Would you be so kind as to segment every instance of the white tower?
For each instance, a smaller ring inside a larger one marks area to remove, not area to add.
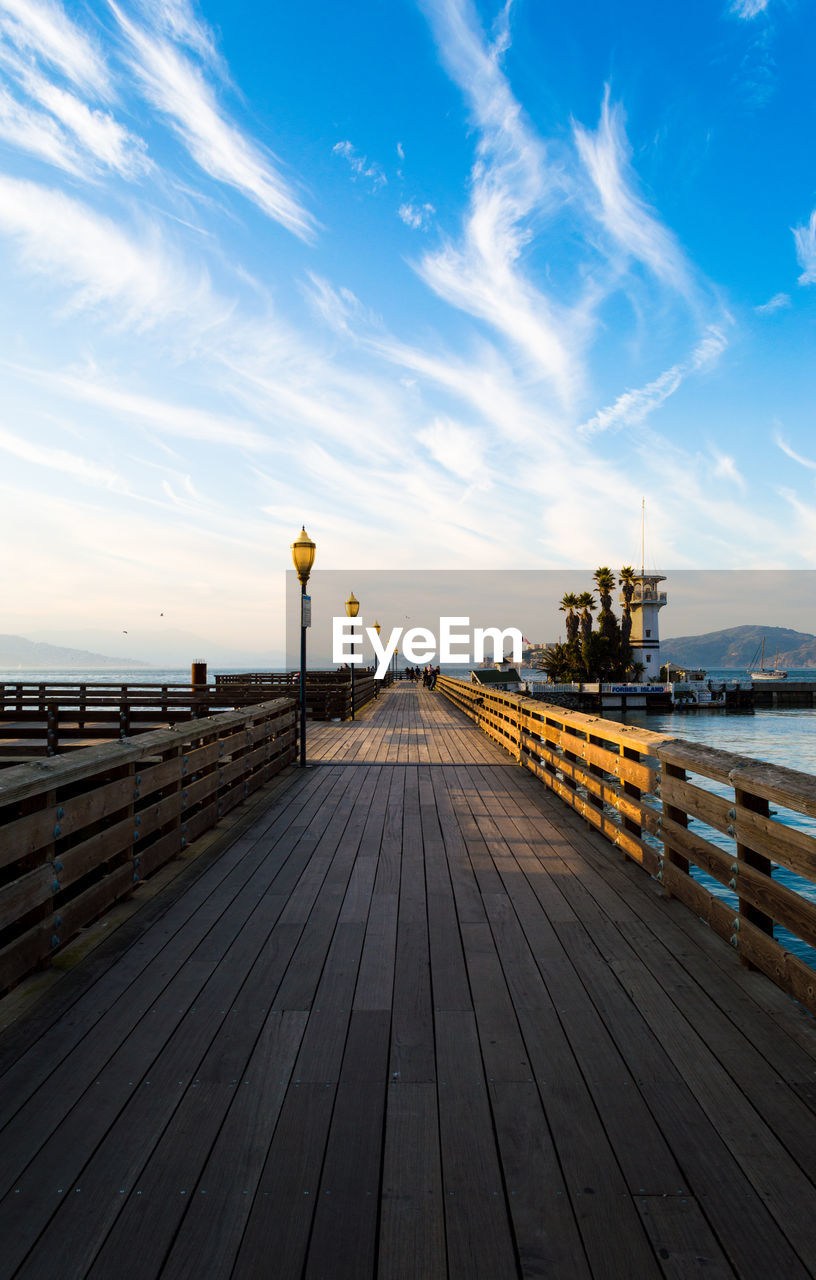
[[[666,591],[658,591],[657,584],[665,580],[666,576],[642,570],[640,574],[634,574],[634,591],[630,605],[632,620],[630,640],[633,660],[643,663],[643,674],[645,679],[658,679],[660,666],[660,647],[658,621],[659,610],[667,603]]]
[[[645,497],[642,502],[641,556],[641,573],[633,575],[634,591],[630,604],[631,616],[630,644],[633,661],[643,663],[643,675],[646,680],[658,679],[660,666],[660,649],[658,619],[659,610],[667,603],[666,592],[658,591],[657,584],[665,580],[665,575],[645,571]],[[620,600],[625,602],[622,594]]]

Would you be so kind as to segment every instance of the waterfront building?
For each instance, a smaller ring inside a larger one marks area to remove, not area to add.
[[[519,673],[516,668],[503,665],[503,668],[483,669],[472,670],[470,677],[471,683],[489,687],[502,692],[522,692],[523,688]]]

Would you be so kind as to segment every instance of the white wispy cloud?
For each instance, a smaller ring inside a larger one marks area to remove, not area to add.
[[[0,0],[0,30],[10,42],[19,49],[35,55],[56,68],[74,84],[101,97],[108,97],[111,91],[110,77],[103,55],[92,38],[68,17],[62,5],[51,0]]]
[[[535,287],[522,268],[522,255],[532,236],[531,222],[561,202],[567,184],[561,167],[549,163],[545,146],[530,128],[499,64],[508,44],[507,6],[503,11],[493,43],[486,41],[471,0],[445,0],[438,4],[424,4],[443,62],[466,96],[480,133],[471,180],[470,203],[459,244],[449,242],[438,252],[424,256],[417,269],[425,282],[444,300],[495,327],[552,382],[560,399],[568,400],[573,392],[579,366],[576,316]]]
[[[162,434],[200,441],[255,453],[269,450],[270,438],[250,423],[226,414],[221,414],[148,396],[100,381],[92,369],[84,371],[81,376],[44,369],[27,367],[3,362],[7,373],[16,375],[54,392],[110,411],[119,418],[126,418]]]
[[[225,71],[212,31],[195,12],[190,0],[139,0],[139,7],[147,23],[176,42],[191,49],[206,62],[220,72]]]
[[[780,432],[776,432],[774,436],[774,440],[779,449],[795,462],[807,469],[816,471],[816,461],[805,457],[794,450],[782,436]]]
[[[687,376],[712,366],[728,346],[722,330],[710,327],[687,360],[674,365],[644,387],[624,392],[612,405],[600,410],[577,428],[578,435],[587,436],[605,431],[638,426],[676,391]]]
[[[220,505],[214,500],[203,495],[197,488],[190,473],[177,473],[176,482],[180,492],[166,479],[161,480],[161,490],[174,508],[181,512],[193,515],[200,515],[208,513]]]
[[[741,18],[748,20],[755,18],[767,8],[769,0],[733,0],[731,7],[731,11]]]
[[[398,215],[405,224],[415,230],[423,230],[428,226],[431,218],[437,210],[431,203],[417,204],[406,202],[399,206]]]
[[[736,460],[732,455],[723,453],[716,448],[712,448],[714,463],[713,474],[717,477],[733,484],[743,491],[746,487],[745,479],[738,467]]]
[[[597,312],[611,290],[623,287],[629,263],[643,264],[662,286],[679,295],[685,305],[698,302],[689,266],[677,239],[639,195],[620,106],[612,105],[607,87],[596,132],[574,125],[574,150],[537,136],[512,92],[501,65],[510,41],[510,4],[503,5],[490,40],[482,33],[472,0],[427,0],[424,6],[445,67],[464,93],[479,131],[469,203],[461,238],[424,257],[417,268],[423,280],[444,300],[491,325],[550,385],[563,406],[575,401],[583,389],[587,344],[597,324]],[[570,248],[585,257],[563,276],[563,283],[541,286],[527,267],[528,252],[544,225],[559,219],[568,220],[577,231]],[[607,232],[599,242],[597,224]]]
[[[394,364],[417,375],[424,384],[455,396],[482,422],[489,423],[501,439],[535,444],[545,454],[560,431],[560,424],[539,402],[531,400],[516,380],[513,369],[489,343],[481,343],[471,359],[447,350],[433,352],[381,335],[369,335],[367,341],[370,348]]]
[[[798,227],[793,229],[797,258],[803,270],[797,281],[801,284],[811,284],[816,283],[816,209],[814,209],[807,225]]]
[[[295,194],[293,184],[284,178],[271,154],[250,138],[221,113],[213,90],[200,70],[167,40],[159,38],[138,27],[110,0],[112,10],[128,40],[132,54],[131,67],[148,102],[169,119],[173,129],[200,168],[212,178],[237,190],[254,203],[268,216],[304,240],[313,240],[316,228],[315,220]]]
[[[470,427],[443,417],[437,417],[426,427],[417,432],[417,438],[436,462],[451,473],[485,489],[492,488],[492,483],[486,456],[486,444],[479,434]]]
[[[69,172],[92,178],[105,167],[127,178],[136,178],[148,172],[151,166],[145,142],[119,123],[108,110],[92,107],[75,93],[56,84],[27,57],[8,46],[0,44],[0,63],[18,84],[30,101],[25,105],[3,90],[0,114],[4,135],[8,141],[45,159]],[[33,104],[44,109],[47,115],[35,109]]]
[[[309,284],[303,289],[313,307],[330,329],[337,333],[352,336],[352,319],[365,324],[371,323],[372,317],[365,310],[353,291],[343,287],[336,288],[325,278],[309,271],[307,275]]]
[[[97,162],[127,178],[141,176],[152,168],[144,141],[129,131],[108,112],[92,108],[73,94],[37,76],[27,76],[25,83],[26,91],[53,115],[73,136],[86,152]]]
[[[41,159],[74,175],[81,176],[85,168],[82,159],[59,125],[47,114],[38,112],[16,100],[7,90],[0,89],[0,137],[13,146]]]
[[[42,445],[22,438],[0,425],[0,449],[32,464],[63,472],[79,480],[117,492],[127,492],[127,484],[119,474],[85,457],[60,449]]]
[[[782,292],[778,292],[769,299],[766,303],[755,306],[754,311],[760,314],[772,314],[781,309],[789,308],[791,304],[791,297],[786,293]]]
[[[624,252],[641,262],[661,280],[685,294],[690,291],[690,280],[684,256],[675,238],[635,192],[630,160],[631,152],[624,128],[622,111],[619,104],[611,105],[608,85],[604,95],[599,126],[596,132],[590,133],[579,124],[574,125],[574,141],[598,197],[597,218]]]
[[[367,179],[371,182],[372,188],[376,190],[387,184],[387,177],[381,166],[373,161],[369,162],[367,156],[359,154],[349,139],[335,143],[332,149],[333,153],[342,156],[348,163],[355,178]]]
[[[155,227],[142,240],[129,236],[120,226],[60,191],[27,181],[0,176],[0,234],[15,240],[26,267],[68,290],[72,310],[92,310],[115,303],[116,324],[145,328],[171,318],[185,317],[191,328],[202,329],[221,322],[229,314],[230,305],[215,298],[205,271],[192,272],[166,249]]]

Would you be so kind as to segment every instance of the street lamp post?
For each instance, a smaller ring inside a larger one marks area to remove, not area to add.
[[[351,591],[349,598],[345,603],[346,613],[349,618],[355,618],[359,612],[359,603]],[[351,720],[355,720],[355,711],[354,700],[355,684],[354,677],[355,671],[354,654],[352,651],[351,672]]]
[[[304,526],[298,538],[291,546],[293,561],[301,586],[301,637],[300,660],[300,767],[306,768],[306,632],[311,620],[310,612],[311,600],[306,594],[306,587],[314,560],[316,551],[316,544],[310,540]]]

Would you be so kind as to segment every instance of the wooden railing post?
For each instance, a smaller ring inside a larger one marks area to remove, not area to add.
[[[622,782],[622,788],[624,795],[632,798],[636,803],[638,808],[642,808],[643,790],[633,782],[624,778]],[[624,813],[621,818],[623,828],[639,840],[642,838],[642,824],[631,818],[628,814]],[[621,748],[622,759],[640,761],[641,753],[637,750],[625,746]],[[626,856],[624,851],[622,856]]]
[[[46,735],[47,755],[52,756],[57,754],[59,745],[58,729],[59,721],[59,704],[56,702],[49,702],[47,712],[47,726]]]
[[[749,922],[766,934],[773,937],[773,917],[738,896],[739,917]],[[737,867],[741,861],[770,878],[772,870],[772,863],[770,858],[757,852],[738,840],[736,848],[737,852]],[[768,818],[770,813],[768,800],[736,787],[735,792],[735,815],[741,808]],[[741,961],[744,966],[751,969],[756,967],[741,953]],[[738,893],[739,873],[737,869],[736,880]]]
[[[689,860],[672,848],[670,836],[664,830],[662,834],[663,842],[663,854],[659,876],[662,881],[665,895],[671,897],[671,883],[674,873],[689,875]],[[663,812],[666,817],[681,827],[688,828],[688,816],[684,810],[663,802]],[[665,762],[661,762],[661,771],[664,776],[686,781],[688,776],[684,768]]]
[[[563,783],[569,790],[573,792],[577,790],[577,783],[573,776],[565,774],[563,778]],[[571,752],[562,745],[563,754],[564,758],[572,763],[580,763],[580,757],[575,753]],[[565,741],[568,735],[565,726],[563,737]]]
[[[120,740],[129,737],[131,730],[131,709],[130,704],[126,702],[121,702],[119,710],[119,728]]]
[[[604,803],[602,794],[597,794],[593,791],[587,788],[587,797],[589,802],[599,811],[603,811]],[[605,776],[603,768],[593,763],[589,763],[588,768],[588,773],[599,780],[599,784],[602,784]],[[588,739],[589,743],[599,746],[604,746],[604,740],[596,735],[589,734]]]

